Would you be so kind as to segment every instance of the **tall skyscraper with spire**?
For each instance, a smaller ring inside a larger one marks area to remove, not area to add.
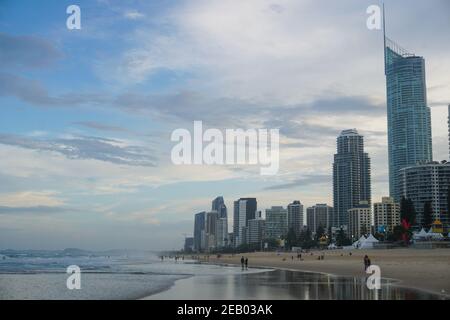
[[[383,22],[385,67],[387,100],[388,142],[389,164],[389,184],[390,194],[396,201],[400,201],[399,170],[405,167],[421,162],[432,161],[432,142],[430,110],[427,104],[427,99],[425,69],[425,62],[424,58],[410,53],[391,40],[386,37],[386,25],[383,11]]]
[[[334,210],[332,218],[332,226],[337,227],[348,226],[348,210],[354,208],[359,205],[361,201],[367,201],[370,205],[371,199],[370,157],[364,151],[364,145],[363,136],[358,133],[356,129],[343,130],[337,140],[337,152],[334,156],[333,171],[333,196]]]

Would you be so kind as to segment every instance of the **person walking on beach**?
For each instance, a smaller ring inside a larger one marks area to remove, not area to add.
[[[241,265],[243,271],[244,269],[244,265],[245,261],[244,256],[242,256],[240,262],[241,260]]]
[[[363,261],[364,259],[364,270],[366,271],[368,267],[369,265],[370,267],[370,260],[367,255],[365,255]]]
[[[248,259],[246,256],[245,261],[245,269],[248,270]]]

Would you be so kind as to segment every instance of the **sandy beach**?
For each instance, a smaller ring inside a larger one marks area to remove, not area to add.
[[[249,267],[268,267],[272,268],[325,273],[341,276],[349,276],[360,277],[364,275],[363,258],[366,254],[370,257],[372,264],[378,265],[381,269],[382,278],[394,279],[399,281],[399,285],[439,294],[450,295],[450,249],[390,249],[388,250],[334,250],[314,251],[302,254],[302,260],[298,260],[296,253],[261,252],[244,254],[249,260]],[[232,255],[226,254],[219,258],[212,255],[208,258],[210,263],[222,263],[239,265],[241,254]],[[318,256],[324,254],[324,260],[318,260]]]

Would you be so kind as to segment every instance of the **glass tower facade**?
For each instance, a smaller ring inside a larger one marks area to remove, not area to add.
[[[409,53],[394,42],[385,37],[385,68],[387,95],[388,146],[389,158],[389,180],[390,194],[396,201],[400,201],[401,197],[399,181],[399,170],[405,167],[432,160],[432,144],[430,111],[427,102],[425,70],[425,62],[423,58]]]
[[[219,218],[227,218],[227,208],[224,202],[224,200],[222,196],[218,196],[220,197],[216,197],[212,202],[212,209],[213,211],[217,211],[219,214]]]

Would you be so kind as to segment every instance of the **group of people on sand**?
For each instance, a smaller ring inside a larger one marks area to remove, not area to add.
[[[240,262],[241,260],[241,264],[242,270],[248,270],[248,257],[246,257],[242,256]]]
[[[182,256],[175,255],[175,256],[170,255],[168,256],[161,255],[160,258],[161,261],[164,261],[164,259],[174,259],[176,261],[180,260],[184,260],[184,255]]]

